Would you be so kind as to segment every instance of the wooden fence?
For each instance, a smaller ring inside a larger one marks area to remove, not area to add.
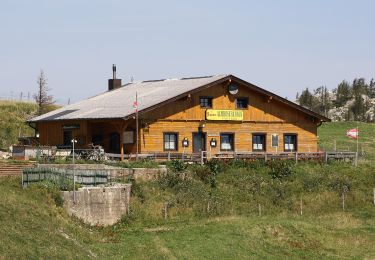
[[[179,160],[203,163],[210,159],[229,160],[238,159],[251,161],[252,160],[282,160],[286,159],[298,161],[319,161],[323,162],[336,161],[347,161],[357,165],[358,156],[356,152],[322,152],[308,153],[288,152],[290,153],[283,152],[279,153],[255,152],[224,152],[212,154],[208,151],[203,151],[199,153],[181,153],[167,152],[161,153],[159,152],[143,154],[127,154],[123,157],[128,160],[145,159],[158,161],[175,160]],[[116,154],[105,154],[109,158],[120,158],[120,155]]]

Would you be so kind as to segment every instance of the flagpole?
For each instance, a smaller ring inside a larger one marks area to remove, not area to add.
[[[357,152],[356,156],[357,158],[356,158],[358,162],[358,158],[359,143],[359,128],[357,124],[357,141],[356,139],[357,143],[356,144],[357,148],[356,146]]]
[[[138,127],[139,129],[138,122],[138,102],[137,91],[136,93],[136,162],[138,159],[139,147],[139,143],[138,143],[139,141]]]

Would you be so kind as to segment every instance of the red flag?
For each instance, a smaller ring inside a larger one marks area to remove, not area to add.
[[[347,130],[347,134],[346,132],[347,137],[354,139],[357,139],[359,136],[359,130],[356,128],[351,129]]]
[[[138,102],[136,101],[134,101],[133,106],[133,107],[137,112],[138,106]]]

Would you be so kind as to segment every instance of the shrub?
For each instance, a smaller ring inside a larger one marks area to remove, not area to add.
[[[208,161],[206,165],[209,167],[211,172],[217,174],[220,172],[222,172],[224,169],[225,168],[223,163],[221,163],[223,162],[217,159],[213,159],[209,161]]]
[[[61,207],[63,206],[64,202],[64,201],[60,193],[60,188],[58,184],[49,180],[46,180],[36,184],[37,187],[45,190],[51,197],[54,201],[56,206]]]
[[[169,188],[173,188],[182,181],[183,181],[180,174],[176,172],[168,172],[168,173],[163,175],[159,177],[157,181],[161,188],[165,190],[165,189]]]
[[[139,198],[141,203],[144,203],[146,198],[145,195],[145,193],[142,187],[144,186],[140,185],[135,179],[134,176],[130,176],[132,177],[129,177],[128,182],[130,182],[132,184],[131,189],[131,195],[135,196]]]
[[[348,176],[337,174],[333,174],[335,175],[330,176],[330,180],[328,185],[330,189],[336,192],[340,195],[343,193],[345,193],[351,190],[351,182]]]
[[[172,160],[170,166],[172,169],[172,171],[177,172],[181,172],[185,170],[186,170],[187,166],[187,164],[186,164],[181,160]]]
[[[272,177],[272,178],[281,180],[285,179],[295,173],[295,165],[294,161],[290,160],[277,160],[272,161],[269,161],[268,160],[267,165],[269,168],[269,172]]]
[[[193,170],[194,175],[203,182],[207,184],[210,184],[211,188],[216,188],[217,184],[216,175],[216,173],[211,171],[210,167],[206,166],[195,166]]]

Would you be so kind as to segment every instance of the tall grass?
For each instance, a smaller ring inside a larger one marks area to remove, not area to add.
[[[164,222],[166,206],[168,211],[167,218],[174,219],[202,218],[235,215],[253,216],[286,214],[293,215],[303,214],[313,216],[343,211],[342,204],[342,197],[344,193],[344,210],[355,213],[372,207],[372,191],[375,186],[375,167],[370,164],[363,164],[356,168],[350,164],[334,163],[330,164],[302,163],[296,164],[292,161],[275,161],[263,165],[257,162],[253,163],[237,163],[219,166],[223,170],[216,173],[211,170],[209,166],[191,166],[186,171],[171,172],[152,182],[137,183],[137,188],[132,199],[132,212],[127,219],[139,224]],[[373,209],[370,213],[375,217]]]
[[[0,149],[8,149],[10,145],[17,143],[18,137],[23,136],[34,136],[34,130],[29,126],[26,123],[27,120],[37,115],[37,104],[29,102],[25,102],[9,101],[0,100]],[[58,106],[53,105],[47,110],[51,111],[59,107]]]

